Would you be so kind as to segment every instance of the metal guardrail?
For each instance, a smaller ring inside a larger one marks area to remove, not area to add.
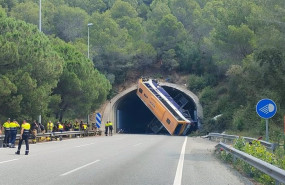
[[[89,130],[88,132],[82,131],[72,131],[56,132],[42,133],[38,133],[36,136],[36,138],[44,137],[48,137],[53,138],[61,136],[76,135],[84,135],[84,134],[88,135],[88,136],[93,134],[95,135],[98,133],[95,131]],[[5,136],[6,135],[0,135],[0,141],[3,141]],[[21,139],[20,138],[20,134],[17,134],[16,139],[17,140]],[[3,147],[3,145],[2,147],[3,142],[0,142],[0,148]],[[32,134],[30,134],[30,139],[32,138]],[[98,134],[100,135],[99,132]]]
[[[212,137],[221,138],[229,140],[233,140],[238,138],[241,136],[233,135],[229,135],[217,133],[209,133],[207,136],[211,141]],[[261,144],[268,148],[269,149],[273,151],[274,151],[277,145],[278,144],[267,142],[268,141],[259,140]],[[244,137],[243,137],[247,142],[251,142],[258,139],[255,138],[245,137]]]
[[[238,150],[232,147],[221,142],[216,146],[222,148],[226,151],[237,157],[242,160],[253,166],[259,170],[270,176],[275,179],[276,183],[276,184],[285,183],[285,170],[279,168],[273,165],[263,161],[248,154]]]

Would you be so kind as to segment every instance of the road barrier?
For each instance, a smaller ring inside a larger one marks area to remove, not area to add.
[[[248,154],[238,150],[232,147],[221,142],[215,147],[222,148],[229,153],[231,153],[234,157],[234,161],[236,157],[242,160],[261,171],[275,179],[276,183],[276,184],[285,183],[285,170],[279,168],[273,165],[254,157]]]
[[[90,130],[88,132],[82,131],[70,131],[58,132],[42,133],[38,133],[36,136],[37,139],[43,137],[50,137],[52,141],[53,138],[57,138],[61,136],[80,135],[78,136],[86,135],[84,136],[97,135],[101,135],[100,131],[96,131]],[[3,146],[3,142],[5,135],[0,135],[0,148],[4,147]],[[20,138],[20,134],[17,134],[16,139],[19,140]],[[31,133],[30,135],[30,139],[34,138],[33,137]]]
[[[235,139],[239,138],[241,136],[233,135],[229,135],[217,133],[209,133],[206,137],[210,139],[211,141],[213,137],[214,138],[222,138],[226,144],[227,140],[230,140],[231,142]],[[275,150],[275,149],[278,145],[278,144],[267,142],[268,141],[259,140],[261,144],[265,146],[267,148],[273,151]],[[256,139],[256,138],[244,137],[243,137],[247,142],[251,142],[258,139]]]

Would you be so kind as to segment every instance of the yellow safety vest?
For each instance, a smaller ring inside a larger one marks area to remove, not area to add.
[[[74,129],[79,129],[79,123],[75,123],[74,125]]]
[[[30,129],[30,123],[26,123],[28,122],[24,123],[21,125],[22,127],[25,131],[29,131]]]
[[[48,122],[47,125],[48,130],[52,130],[54,125],[53,124],[52,122]]]
[[[16,122],[12,121],[14,122],[10,122],[9,126],[10,124],[10,128],[14,128],[19,127],[21,126]]]
[[[85,123],[83,126],[84,131],[85,130],[87,129],[87,125]]]
[[[11,129],[10,128],[10,123],[9,122],[5,122],[3,125],[3,127],[7,130]]]
[[[111,122],[109,122],[109,126],[113,126],[113,123]]]
[[[105,123],[105,127],[108,127],[109,125],[109,123]]]
[[[60,130],[63,129],[63,125],[61,124],[59,124],[58,127]]]

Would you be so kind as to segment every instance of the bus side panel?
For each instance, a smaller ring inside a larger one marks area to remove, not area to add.
[[[164,107],[161,104],[160,106],[160,102],[159,102],[153,97],[151,97],[149,103],[152,110],[154,114],[155,114],[159,121],[162,121],[163,115],[164,115],[166,111]]]
[[[170,112],[166,111],[166,112],[163,117],[163,121],[161,121],[165,124],[164,125],[170,133],[172,135],[173,135],[176,128],[178,124],[176,120],[172,115]]]
[[[140,86],[139,84],[137,94],[141,99],[153,113],[159,120],[160,121],[162,121],[162,118],[165,112],[166,111],[164,107],[160,105],[160,104],[153,96],[150,92],[149,89],[140,83]],[[143,91],[141,92],[140,93],[140,88]]]
[[[180,129],[179,136],[181,136],[182,135],[186,127],[186,124],[182,124],[181,131]]]

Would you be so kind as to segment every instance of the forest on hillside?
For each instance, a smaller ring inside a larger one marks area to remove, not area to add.
[[[78,84],[83,84],[89,90],[82,75],[90,75],[86,70],[91,70],[86,56],[87,50],[87,23],[93,23],[90,27],[90,58],[95,68],[92,72],[96,80],[98,75],[104,80],[100,86],[102,91],[101,96],[105,98],[111,87],[109,82],[113,85],[120,84],[128,80],[128,74],[135,71],[139,75],[143,75],[145,71],[159,66],[162,76],[174,72],[189,75],[188,82],[188,88],[199,96],[204,109],[204,121],[203,130],[208,131],[222,131],[226,129],[241,131],[251,130],[256,134],[262,134],[265,127],[264,121],[256,115],[255,106],[258,101],[263,98],[269,98],[275,101],[278,107],[278,112],[270,122],[271,132],[281,133],[285,111],[285,0],[270,1],[266,0],[42,0],[42,30],[45,35],[34,30],[38,24],[39,0],[0,0],[3,10],[1,10],[1,22],[7,22],[4,27],[1,23],[0,83],[10,84],[8,89],[0,93],[0,105],[1,109],[6,106],[7,102],[13,102],[7,112],[14,110],[15,114],[27,115],[24,105],[37,110],[32,113],[46,112],[57,112],[69,110],[74,113],[80,111],[89,111],[96,106],[90,104],[86,110],[81,107],[74,107],[90,100],[76,100],[72,97],[81,97],[80,92],[84,92],[83,87],[78,88]],[[46,67],[51,71],[42,73],[52,76],[43,80],[41,75],[29,75],[33,70],[27,60],[34,61],[36,66],[43,70],[43,61],[50,61]],[[18,73],[26,80],[23,71],[28,72],[30,86],[29,92],[14,80]],[[46,98],[41,105],[34,105],[29,99]],[[77,65],[84,65],[82,71],[74,71]],[[213,116],[223,114],[218,120],[212,120]],[[74,88],[77,93],[70,94],[68,90]],[[21,51],[19,47],[24,47],[25,53]],[[11,66],[7,72],[5,65]],[[96,101],[100,104],[101,97]],[[43,44],[45,47],[37,48]]]

